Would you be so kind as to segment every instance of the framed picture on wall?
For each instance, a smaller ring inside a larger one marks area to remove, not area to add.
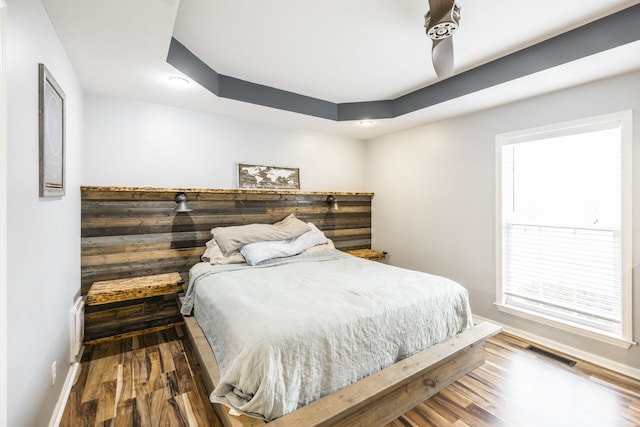
[[[288,168],[284,167],[238,164],[238,176],[239,188],[244,189],[300,189],[299,168]]]
[[[39,197],[60,197],[65,195],[65,94],[44,64],[39,64]]]

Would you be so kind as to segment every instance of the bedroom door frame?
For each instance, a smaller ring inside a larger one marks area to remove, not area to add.
[[[7,208],[8,204],[7,173],[8,138],[7,131],[7,74],[6,57],[7,5],[5,0],[0,0],[0,172],[0,293],[0,422],[0,426],[6,426],[8,421],[7,406],[7,388],[8,371],[7,359],[8,355],[7,334],[7,270]]]

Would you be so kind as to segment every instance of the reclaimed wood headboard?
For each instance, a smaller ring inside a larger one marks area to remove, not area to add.
[[[292,213],[305,222],[311,221],[334,241],[336,248],[345,250],[371,248],[371,205],[372,193],[318,192],[255,190],[214,190],[208,189],[125,187],[81,187],[82,206],[81,253],[81,293],[86,296],[93,282],[178,272],[186,279],[190,267],[199,261],[213,227],[257,223],[273,223]],[[153,329],[163,329],[182,322],[177,302],[177,294],[154,296],[85,307],[84,342],[94,342]],[[175,213],[175,197],[178,192],[184,192],[193,211],[186,213]],[[340,210],[330,210],[325,200],[330,193],[339,200]]]
[[[98,187],[82,186],[81,191],[81,293],[85,296],[93,282],[172,272],[187,273],[190,267],[199,261],[207,240],[211,239],[210,229],[217,226],[242,225],[252,223],[273,223],[292,213],[305,222],[311,221],[330,238],[338,249],[347,250],[371,247],[371,207],[372,193],[284,191],[272,190],[157,188],[135,187]],[[193,211],[188,213],[175,213],[175,197],[178,192],[184,192]],[[338,198],[340,209],[336,211],[330,209],[326,202],[328,194]],[[91,334],[91,319],[85,318],[85,333]],[[96,322],[106,322],[105,318],[95,318]]]

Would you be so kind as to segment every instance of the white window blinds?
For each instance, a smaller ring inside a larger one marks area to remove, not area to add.
[[[549,315],[619,334],[621,333],[620,252],[619,233],[613,230],[558,227],[527,224],[508,224],[505,228],[505,257],[503,277],[507,304],[531,309]]]
[[[500,168],[499,185],[499,289],[498,304],[537,315],[558,322],[621,338],[629,334],[624,301],[627,285],[623,274],[625,254],[623,210],[631,208],[623,205],[623,132],[621,120],[609,119],[557,127],[527,134],[498,138]]]

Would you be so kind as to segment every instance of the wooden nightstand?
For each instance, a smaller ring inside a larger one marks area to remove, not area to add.
[[[87,305],[96,305],[138,299],[155,296],[173,294],[182,291],[184,282],[179,273],[168,273],[164,274],[114,280],[94,282],[91,287],[87,295]]]
[[[387,252],[370,249],[358,249],[356,250],[350,250],[345,252],[360,258],[362,258],[370,260],[379,261],[384,259]]]
[[[85,343],[89,343],[125,337],[172,327],[182,322],[177,303],[178,294],[184,290],[184,280],[178,272],[130,278],[94,282],[87,294],[87,304],[85,314]]]

